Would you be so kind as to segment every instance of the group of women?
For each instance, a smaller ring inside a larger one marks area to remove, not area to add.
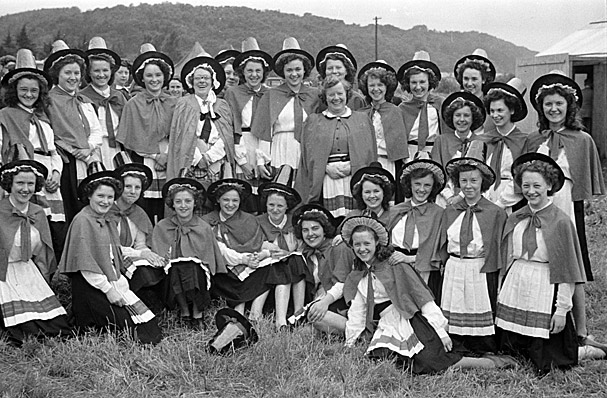
[[[320,332],[342,334],[348,347],[364,341],[368,357],[391,358],[418,373],[432,373],[451,367],[505,367],[516,363],[508,354],[529,358],[540,372],[576,365],[580,357],[604,358],[607,348],[587,333],[583,285],[592,279],[584,228],[584,201],[605,192],[597,150],[577,118],[582,92],[574,81],[558,72],[545,75],[533,82],[529,95],[539,117],[539,130],[527,135],[514,124],[528,116],[521,81],[493,82],[497,71],[482,50],[458,60],[453,71],[463,90],[443,98],[434,93],[442,74],[423,50],[396,70],[382,61],[371,62],[357,71],[356,59],[344,45],[326,47],[314,58],[293,38],[285,39],[282,50],[272,57],[252,37],[243,42],[243,50],[196,57],[185,64],[178,81],[189,94],[167,92],[175,71],[172,59],[146,44],[130,67],[99,38],[92,39],[87,52],[71,49],[59,41],[39,71],[28,49],[17,53],[17,67],[2,79],[5,107],[0,112],[2,134],[0,182],[6,193],[0,207],[10,227],[0,233],[5,258],[0,258],[0,300],[3,329],[16,344],[27,335],[69,335],[72,331],[66,313],[48,285],[56,270],[71,277],[73,327],[127,330],[140,342],[157,344],[162,337],[156,316],[166,308],[178,310],[183,323],[196,329],[205,328],[205,311],[215,297],[256,321],[272,306],[276,330],[287,331],[307,320]],[[315,65],[322,81],[319,89],[305,83]],[[263,84],[271,70],[285,81],[270,89]],[[409,96],[399,104],[394,95],[399,83]],[[124,72],[135,81],[129,88]],[[83,75],[88,85],[81,90]]]

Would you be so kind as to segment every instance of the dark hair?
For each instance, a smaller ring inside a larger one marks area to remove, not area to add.
[[[193,195],[194,201],[194,210],[198,209],[202,204],[202,195],[200,191],[193,190],[187,186],[181,185],[169,190],[165,198],[165,202],[166,206],[173,210],[174,210],[174,199],[177,194],[181,192],[188,192]]]
[[[352,248],[353,241],[353,237],[355,233],[364,232],[370,232],[372,235],[376,243],[376,247],[375,256],[378,261],[385,261],[391,257],[395,250],[392,245],[383,245],[379,244],[379,238],[376,232],[370,227],[366,225],[357,225],[352,231],[348,245]],[[358,270],[366,270],[366,266],[357,256],[355,263],[354,268]]]
[[[260,198],[260,203],[263,205],[264,213],[267,208],[267,202],[268,198],[272,195],[276,195],[284,198],[286,202],[287,208],[287,213],[297,205],[296,199],[292,196],[279,191],[272,190],[268,190],[261,193]]]
[[[237,76],[238,74],[240,84],[244,84],[246,82],[244,74],[244,70],[246,66],[249,62],[252,62],[260,64],[262,68],[263,74],[262,78],[261,83],[265,82],[270,70],[268,67],[266,67],[263,61],[256,59],[250,59],[245,62],[241,63],[236,70]]]
[[[293,53],[287,53],[282,55],[276,60],[275,65],[275,70],[283,71],[284,75],[284,67],[289,63],[295,60],[301,60],[303,65],[304,70],[304,74],[303,78],[305,79],[309,77],[312,70],[313,66],[310,60],[306,57],[302,55]]]
[[[126,84],[129,85],[131,84],[133,80],[133,76],[131,72],[132,67],[132,63],[128,60],[122,57],[120,65],[117,67],[116,72],[121,67],[125,67],[127,70],[129,74],[129,76]]]
[[[321,93],[320,94],[320,98],[323,104],[328,105],[326,97],[326,92],[328,89],[333,87],[342,82],[344,88],[346,92],[346,96],[349,100],[351,91],[352,91],[352,87],[351,83],[346,80],[342,80],[337,77],[333,75],[328,75],[330,76],[325,77],[322,83]]]
[[[428,202],[434,202],[437,195],[441,192],[441,187],[436,178],[434,174],[428,169],[422,168],[418,168],[411,171],[411,172],[407,177],[402,179],[402,185],[405,198],[410,198],[413,196],[412,187],[412,181],[423,178],[429,175],[431,175],[433,179],[433,184],[431,192],[428,198]]]
[[[355,185],[353,189],[352,194],[356,202],[358,209],[362,210],[366,209],[366,205],[362,197],[363,184],[366,181],[370,182],[378,186],[382,189],[383,193],[383,197],[381,205],[384,210],[388,210],[390,206],[390,200],[392,199],[393,191],[392,184],[381,179],[380,177],[371,175],[372,176],[367,176],[362,179]]]
[[[146,67],[149,65],[154,65],[158,66],[163,74],[163,87],[167,87],[170,80],[171,73],[170,68],[167,64],[160,60],[156,59],[152,59],[147,61],[146,65],[135,72],[137,77],[142,84],[142,87],[145,88],[145,83],[143,79],[143,75]]]
[[[40,78],[34,74],[28,74],[19,77],[8,85],[4,94],[4,101],[7,106],[12,107],[17,107],[20,102],[18,95],[17,88],[18,82],[25,78],[38,81],[39,85],[39,95],[37,100],[34,104],[34,111],[38,113],[43,113],[48,114],[48,107],[50,103],[49,94],[49,89],[45,80]]]
[[[122,182],[117,179],[109,177],[110,178],[102,178],[98,180],[95,180],[86,185],[83,189],[83,196],[81,199],[88,205],[90,198],[99,186],[106,186],[111,187],[114,191],[115,195],[114,200],[118,199],[121,195],[123,190]]]
[[[514,177],[516,184],[520,187],[522,187],[522,177],[525,172],[535,172],[540,174],[544,179],[546,183],[550,185],[554,188],[557,184],[559,180],[559,173],[557,169],[549,163],[538,160],[533,160],[535,161],[525,162],[517,166],[514,172]],[[552,189],[547,192],[548,196],[552,196],[554,193]]]
[[[486,71],[482,64],[477,60],[468,60],[459,65],[457,71],[456,78],[459,84],[463,87],[463,74],[466,69],[471,69],[478,70],[481,74],[482,86],[490,82],[490,76],[488,71]]]
[[[438,87],[439,81],[438,77],[434,75],[434,73],[430,70],[422,70],[416,67],[408,68],[404,75],[402,81],[400,82],[403,88],[407,92],[411,93],[410,84],[410,78],[415,75],[423,73],[427,74],[429,86],[428,92],[429,91]]]
[[[57,61],[49,68],[48,73],[51,79],[53,84],[58,85],[58,80],[59,74],[63,67],[67,65],[73,64],[75,63],[79,65],[81,76],[85,76],[85,61],[81,57],[76,55],[70,54],[61,59]]]
[[[567,128],[574,130],[585,130],[585,128],[579,117],[579,108],[573,95],[562,88],[557,86],[541,90],[537,98],[537,104],[536,109],[538,112],[538,126],[541,131],[549,129],[550,125],[544,113],[543,106],[543,102],[546,96],[557,94],[563,97],[567,102],[567,109],[564,126]]]
[[[318,71],[323,78],[326,78],[326,70],[328,60],[341,61],[346,69],[346,74],[345,78],[353,87],[356,76],[356,71],[351,61],[344,55],[340,53],[327,54],[323,62],[320,63],[321,68],[322,69]]]
[[[30,172],[34,174],[36,178],[35,185],[35,192],[40,192],[45,184],[45,180],[43,176],[37,175],[32,171],[22,170],[18,172],[6,172],[1,176],[0,181],[0,187],[6,191],[6,192],[11,193],[14,176],[21,173],[25,173]]]
[[[517,98],[507,94],[501,90],[490,90],[488,94],[483,97],[483,102],[488,116],[490,113],[490,107],[491,103],[496,101],[503,100],[505,104],[513,115],[518,108],[518,100]]]
[[[371,69],[365,72],[361,77],[359,81],[359,85],[361,90],[369,104],[372,100],[368,92],[368,87],[367,85],[369,77],[378,78],[386,87],[385,99],[387,102],[391,102],[398,84],[396,80],[396,76],[393,72],[381,68]]]
[[[112,85],[114,81],[114,75],[117,70],[119,66],[116,65],[114,58],[106,54],[99,53],[99,54],[88,55],[89,62],[86,66],[85,82],[89,83],[93,80],[90,77],[91,68],[94,61],[104,61],[109,63],[110,69],[110,78],[107,85]]]
[[[215,190],[214,195],[215,201],[214,205],[215,209],[219,210],[220,208],[219,202],[221,197],[225,194],[230,191],[234,191],[237,192],[240,199],[242,206],[242,191],[235,187],[235,185],[226,184],[219,187]]]
[[[460,173],[469,171],[478,170],[481,176],[482,180],[481,189],[481,193],[485,192],[490,188],[492,184],[490,178],[485,174],[478,168],[472,165],[468,164],[464,164],[454,168],[451,174],[452,180],[456,188],[460,188],[459,177],[460,177]]]
[[[453,124],[453,116],[456,110],[461,109],[466,106],[470,108],[472,115],[472,121],[471,126],[478,125],[482,125],[482,123],[478,123],[483,120],[483,116],[482,112],[479,108],[474,102],[467,100],[457,100],[452,103],[448,105],[445,111],[445,120],[449,120],[452,121],[446,124]]]
[[[142,173],[140,173],[132,171],[127,171],[122,173],[121,179],[124,186],[124,181],[126,177],[136,178],[140,180],[142,187],[142,191],[148,181],[146,176],[142,175]]]
[[[314,221],[320,224],[323,229],[324,234],[325,238],[332,239],[335,235],[336,229],[335,227],[322,212],[313,211],[311,212],[305,212],[301,217],[298,222],[294,227],[294,232],[295,236],[299,239],[303,239],[302,232],[302,223],[305,221]]]

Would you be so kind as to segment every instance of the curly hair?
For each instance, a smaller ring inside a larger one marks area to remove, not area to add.
[[[352,193],[357,205],[358,209],[363,210],[367,207],[362,197],[363,185],[365,181],[370,182],[380,187],[383,192],[383,196],[381,205],[384,210],[388,210],[390,206],[390,200],[392,199],[393,191],[392,184],[381,179],[380,177],[371,175],[372,176],[367,176],[362,179],[356,184],[354,185]]]
[[[203,203],[202,204],[203,194],[199,191],[193,190],[186,186],[183,185],[175,187],[174,189],[168,191],[167,195],[165,198],[165,202],[166,206],[173,210],[174,210],[174,200],[176,195],[181,192],[189,192],[192,196],[194,200],[194,210],[195,210],[201,207]]]
[[[276,195],[284,198],[286,202],[287,208],[287,212],[294,208],[297,204],[296,199],[292,196],[282,192],[278,191],[264,191],[260,196],[260,202],[265,210],[267,207],[267,202],[268,198],[272,195]]]
[[[484,96],[483,101],[485,109],[488,115],[490,112],[490,106],[492,102],[496,101],[503,100],[505,104],[513,115],[518,108],[518,99],[512,96],[505,93],[501,90],[490,90],[488,94]]]
[[[437,181],[435,175],[428,169],[418,168],[411,171],[411,172],[407,177],[402,179],[402,185],[405,198],[410,198],[413,196],[412,187],[412,181],[420,179],[425,177],[429,175],[433,177],[433,184],[432,189],[428,198],[428,202],[434,202],[437,196],[441,190],[441,186]]]
[[[340,53],[334,53],[332,54],[328,54],[325,58],[320,64],[320,70],[318,70],[320,76],[324,79],[327,77],[326,72],[326,65],[329,60],[341,61],[344,66],[346,70],[346,74],[345,78],[353,87],[356,76],[356,71],[351,61],[344,55]]]
[[[297,238],[301,240],[303,239],[302,232],[302,223],[305,221],[314,221],[320,224],[323,230],[325,238],[332,239],[335,235],[336,231],[335,227],[322,212],[307,212],[303,214],[294,228],[294,233]]]
[[[428,90],[429,91],[438,87],[439,81],[438,77],[433,74],[435,73],[430,70],[421,70],[418,68],[412,67],[407,70],[404,74],[402,81],[400,82],[403,88],[407,92],[411,93],[410,85],[410,81],[411,77],[422,73],[427,75],[429,87]]]
[[[252,59],[245,62],[246,63],[241,63],[236,70],[237,76],[238,74],[240,84],[244,84],[246,81],[244,74],[244,68],[245,70],[247,64],[251,62],[260,64],[262,68],[263,74],[262,78],[261,83],[264,83],[270,71],[270,69],[266,67],[262,61]]]
[[[313,66],[310,60],[306,57],[302,55],[293,53],[287,53],[282,55],[276,60],[275,65],[275,70],[283,71],[284,75],[284,67],[289,63],[295,60],[301,60],[303,65],[304,70],[304,74],[303,78],[305,79],[309,77],[312,70]]]
[[[237,192],[241,202],[242,205],[242,202],[243,198],[242,191],[233,185],[225,185],[218,187],[215,191],[213,197],[215,198],[214,203],[213,205],[215,209],[219,210],[220,208],[219,199],[225,194],[230,191],[234,191]]]
[[[375,69],[371,69],[365,72],[361,77],[359,81],[359,86],[366,99],[369,104],[372,100],[369,94],[367,85],[369,77],[372,77],[380,80],[386,87],[385,99],[387,102],[391,102],[398,84],[396,77],[396,75],[392,72],[384,69],[379,68]]]
[[[11,193],[14,177],[15,176],[21,173],[25,173],[30,171],[23,170],[16,173],[5,173],[1,176],[0,181],[0,187],[7,192]],[[36,178],[35,185],[35,192],[40,192],[45,184],[45,180],[43,176],[37,175],[35,174]]]
[[[489,176],[485,175],[481,170],[474,166],[469,164],[465,164],[458,167],[454,168],[451,174],[451,177],[455,187],[460,188],[460,184],[459,180],[461,172],[466,172],[476,170],[478,170],[480,174],[482,179],[481,188],[481,193],[485,192],[491,187],[492,183]]]
[[[463,109],[466,105],[470,108],[472,115],[472,125],[476,125],[480,123],[483,119],[483,113],[475,103],[471,101],[467,100],[456,100],[446,108],[445,113],[445,120],[450,120],[451,122],[447,124],[453,124],[453,116],[456,110]]]
[[[137,77],[142,83],[145,89],[145,83],[143,79],[144,72],[148,65],[155,65],[159,67],[163,75],[163,87],[167,87],[169,83],[171,75],[170,67],[161,61],[156,59],[152,59],[147,62],[145,67],[138,70],[135,73]]]
[[[376,242],[376,246],[375,257],[379,261],[385,261],[391,257],[395,250],[393,246],[389,244],[384,246],[378,243],[379,238],[376,232],[370,227],[366,225],[357,225],[353,230],[349,241],[347,242],[350,247],[353,247],[353,237],[355,233],[364,232],[370,232]],[[354,269],[361,270],[366,270],[366,265],[357,257],[354,265]]]
[[[73,64],[75,63],[79,65],[81,76],[85,76],[85,61],[79,56],[71,54],[73,55],[68,55],[61,59],[55,62],[49,69],[48,73],[54,85],[58,85],[58,78],[61,70],[67,65]]]
[[[483,88],[487,83],[490,83],[490,77],[489,72],[486,71],[483,66],[479,61],[475,60],[468,60],[460,64],[457,70],[456,78],[461,87],[463,84],[463,75],[466,69],[471,69],[478,70],[481,74],[482,84]]]
[[[99,186],[107,186],[113,189],[115,194],[114,200],[118,199],[122,193],[123,189],[123,185],[122,182],[115,178],[107,177],[92,181],[83,188],[83,196],[82,201],[86,204],[88,204],[91,197]]]
[[[586,130],[579,116],[579,108],[575,100],[575,97],[560,87],[555,86],[550,88],[542,90],[537,97],[536,105],[536,109],[538,113],[538,126],[541,131],[550,129],[550,124],[544,113],[543,107],[543,103],[546,96],[558,94],[567,100],[567,109],[564,126],[567,128],[574,130]]]
[[[109,63],[110,67],[110,78],[107,85],[112,85],[114,81],[114,75],[116,71],[120,65],[116,65],[114,58],[106,54],[100,54],[95,54],[87,56],[89,61],[86,67],[86,74],[84,75],[86,83],[90,83],[92,79],[90,77],[91,68],[94,61],[104,61]]]
[[[48,114],[48,107],[50,103],[49,93],[49,89],[46,81],[33,74],[28,74],[20,77],[8,85],[4,94],[4,103],[10,107],[17,107],[20,102],[18,95],[17,88],[18,82],[25,78],[38,81],[39,85],[39,93],[38,98],[34,104],[34,112]]]
[[[523,163],[517,166],[514,171],[514,179],[516,184],[520,187],[522,187],[522,177],[525,172],[534,172],[540,174],[543,178],[545,182],[553,187],[555,187],[559,179],[559,172],[554,166],[546,162],[539,160],[534,160],[532,161]],[[552,189],[547,192],[548,196],[552,196],[554,193]]]
[[[321,92],[319,96],[321,100],[324,105],[328,105],[326,95],[326,91],[330,88],[334,87],[338,84],[342,83],[343,86],[346,92],[346,98],[348,99],[350,98],[350,94],[352,90],[352,85],[347,81],[343,81],[334,75],[330,75],[323,79]]]

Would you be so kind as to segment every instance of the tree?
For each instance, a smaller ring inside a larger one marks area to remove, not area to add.
[[[27,33],[26,25],[24,24],[16,40],[17,47],[18,49],[25,48],[32,50],[33,50],[33,44],[29,37]]]
[[[5,54],[14,54],[16,51],[13,41],[12,37],[9,30],[2,46]]]

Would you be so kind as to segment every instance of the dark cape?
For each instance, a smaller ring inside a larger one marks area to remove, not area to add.
[[[49,108],[49,115],[55,136],[55,144],[70,153],[75,149],[89,149],[89,144],[88,140],[90,133],[90,129],[87,123],[83,123],[79,109],[81,103],[92,103],[92,101],[79,93],[71,95],[58,86],[54,86],[49,92],[50,105]]]
[[[242,136],[242,110],[253,96],[252,111],[251,124],[252,126],[260,100],[269,89],[268,87],[262,84],[259,91],[254,91],[244,84],[240,85],[228,88],[225,92],[225,99],[229,106],[232,112],[232,117],[235,137],[234,141],[238,143],[241,140],[235,136]]]
[[[51,124],[47,114],[37,111],[33,113],[28,112],[17,105],[16,107],[7,107],[0,110],[0,125],[2,136],[1,159],[2,163],[5,164],[13,160],[11,156],[16,144],[20,144],[24,146],[30,158],[34,159],[34,148],[29,138],[30,126],[35,119]]]
[[[380,115],[386,143],[386,149],[389,160],[394,161],[407,158],[409,157],[408,146],[408,132],[406,132],[403,113],[400,108],[389,102],[383,102],[378,109]],[[359,110],[366,113],[371,121],[375,110],[374,106],[367,106]]]

